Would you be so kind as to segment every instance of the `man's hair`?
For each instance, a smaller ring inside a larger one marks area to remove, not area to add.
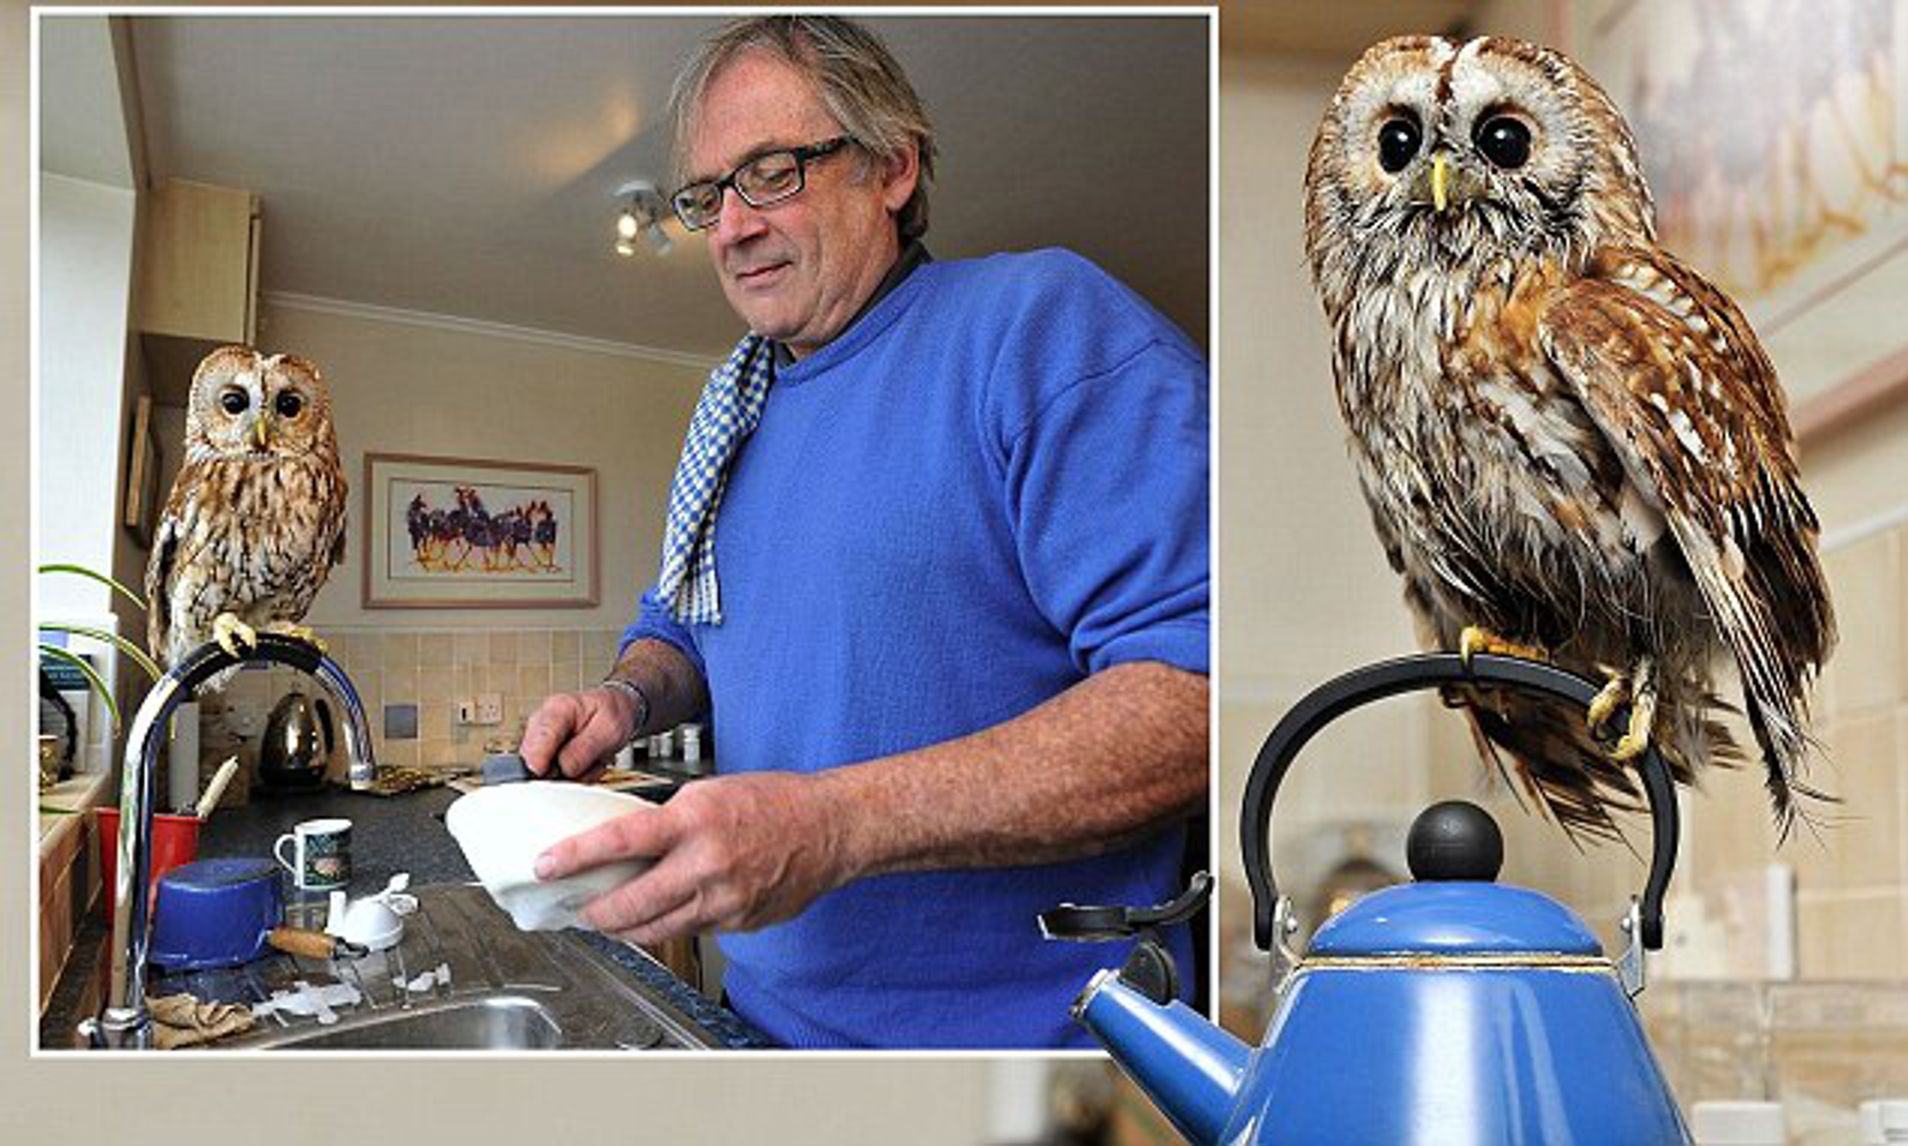
[[[935,153],[933,129],[921,101],[896,60],[879,38],[859,24],[841,17],[816,15],[781,15],[731,20],[701,45],[676,78],[670,100],[674,134],[673,157],[678,182],[685,177],[687,138],[710,81],[728,64],[748,52],[762,52],[791,66],[811,80],[825,107],[850,139],[879,161],[888,162],[901,157],[911,143],[919,149],[919,175],[914,192],[896,217],[902,242],[925,234],[928,224],[928,191]]]

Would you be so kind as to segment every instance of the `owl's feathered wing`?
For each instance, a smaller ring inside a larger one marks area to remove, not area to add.
[[[1661,250],[1630,248],[1600,253],[1586,276],[1561,288],[1539,319],[1537,337],[1544,353],[1569,384],[1619,460],[1632,486],[1654,498],[1719,637],[1735,660],[1743,687],[1746,714],[1767,768],[1767,785],[1779,817],[1786,826],[1793,813],[1792,792],[1811,792],[1797,777],[1807,748],[1805,689],[1835,643],[1834,618],[1814,543],[1819,525],[1801,489],[1782,397],[1772,366],[1742,314],[1724,294]]]

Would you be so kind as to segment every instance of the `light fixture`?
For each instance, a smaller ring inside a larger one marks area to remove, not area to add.
[[[636,252],[636,239],[640,236],[657,255],[667,255],[673,248],[673,242],[663,226],[670,214],[667,204],[652,182],[639,179],[626,183],[617,189],[614,197],[624,205],[617,217],[615,251],[621,257],[633,257]]]

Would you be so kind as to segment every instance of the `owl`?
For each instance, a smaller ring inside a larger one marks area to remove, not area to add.
[[[235,643],[251,644],[254,626],[311,639],[310,632],[298,625],[333,565],[342,561],[347,489],[334,433],[328,388],[315,364],[294,356],[260,354],[248,347],[226,346],[211,353],[196,369],[186,411],[185,458],[156,529],[145,584],[149,605],[149,650],[167,667],[212,638],[236,654]]]
[[[1306,258],[1332,334],[1336,392],[1355,468],[1381,541],[1428,647],[1531,655],[1607,683],[1588,710],[1470,687],[1446,698],[1467,709],[1487,760],[1515,765],[1525,787],[1571,832],[1615,835],[1613,812],[1639,806],[1628,761],[1653,742],[1684,783],[1705,763],[1739,761],[1716,683],[1718,666],[1731,661],[1779,824],[1792,825],[1808,753],[1806,689],[1834,645],[1834,620],[1816,550],[1817,521],[1801,488],[1781,390],[1769,359],[1733,301],[1656,243],[1653,207],[1629,129],[1607,94],[1570,59],[1540,46],[1498,38],[1404,37],[1376,44],[1354,65],[1333,98],[1312,146],[1305,183]]]

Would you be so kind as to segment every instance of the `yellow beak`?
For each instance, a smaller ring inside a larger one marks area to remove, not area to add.
[[[254,421],[253,439],[257,447],[261,450],[268,448],[271,436],[270,419],[268,415],[262,414]]]
[[[1432,162],[1431,185],[1434,207],[1440,213],[1445,211],[1450,202],[1449,189],[1449,160],[1444,154],[1434,155]]]

